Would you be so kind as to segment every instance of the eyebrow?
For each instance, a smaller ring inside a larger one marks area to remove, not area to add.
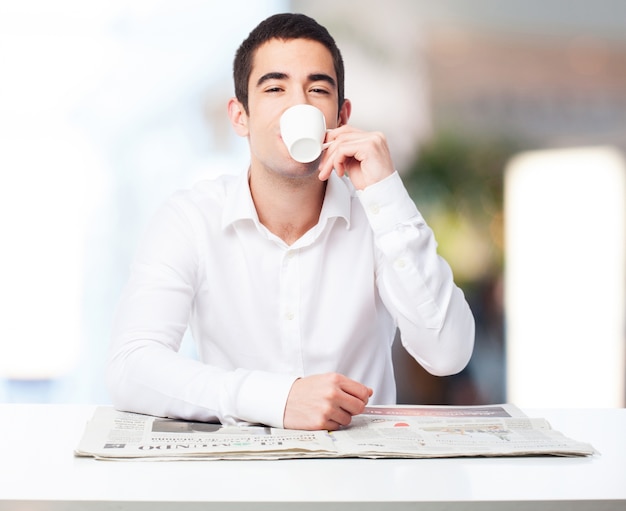
[[[260,77],[257,82],[256,86],[258,87],[267,81],[272,80],[284,80],[289,78],[288,74],[281,72],[269,72]],[[328,75],[323,73],[313,73],[308,76],[309,81],[314,82],[322,81],[327,83],[336,89],[336,83],[335,79]]]
[[[309,75],[309,80],[313,82],[315,82],[322,81],[327,83],[333,87],[334,88],[336,88],[336,81],[330,76],[326,74],[320,73],[318,74],[313,74]]]
[[[258,79],[257,83],[257,87],[262,85],[265,82],[271,80],[283,80],[288,78],[288,75],[286,73],[278,72],[271,72],[265,74]]]

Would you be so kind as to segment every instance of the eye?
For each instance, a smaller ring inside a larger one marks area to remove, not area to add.
[[[313,93],[327,95],[329,94],[329,91],[323,88],[315,87],[316,88],[312,88],[311,91]]]
[[[277,86],[273,86],[266,89],[265,90],[266,93],[277,93],[282,92],[283,89],[281,87]]]

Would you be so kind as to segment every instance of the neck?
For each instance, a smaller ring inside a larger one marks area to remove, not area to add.
[[[327,182],[318,180],[317,175],[293,178],[260,176],[252,171],[250,177],[250,189],[260,222],[271,232],[290,245],[300,238],[318,222],[323,203]]]

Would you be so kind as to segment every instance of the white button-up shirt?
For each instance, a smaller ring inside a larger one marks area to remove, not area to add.
[[[108,369],[108,382],[115,407],[147,414],[226,423],[250,422],[282,427],[285,404],[292,384],[297,377],[328,372],[339,372],[374,389],[370,404],[395,404],[395,386],[391,349],[397,326],[406,349],[432,374],[443,375],[459,372],[467,363],[473,349],[474,319],[461,291],[455,286],[449,265],[437,255],[435,238],[410,198],[397,173],[362,191],[356,191],[346,177],[330,176],[318,224],[290,246],[260,224],[252,199],[246,173],[198,183],[192,190],[176,193],[157,214],[139,248],[114,321],[111,357]],[[177,353],[188,325],[197,348],[198,360],[186,358]]]

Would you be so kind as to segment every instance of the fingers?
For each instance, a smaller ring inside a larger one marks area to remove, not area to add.
[[[383,179],[395,171],[384,134],[377,132],[366,132],[357,130],[347,125],[327,132],[324,145],[325,151],[321,159],[318,176],[320,180],[327,180],[334,169],[340,177],[347,174],[357,189],[362,189],[367,186]]]
[[[313,430],[320,429],[336,430],[340,427],[350,424],[353,416],[362,413],[373,391],[366,386],[337,373],[330,373],[322,375],[315,375],[299,379],[294,382],[286,404],[283,424],[285,428]]]
[[[347,132],[347,127],[343,127],[328,131],[323,146],[324,154],[320,165],[319,180],[327,180],[334,169],[340,177],[346,173],[345,163],[347,159],[355,156],[350,152],[356,152],[354,147],[350,148],[348,144],[355,141],[361,136],[361,132]],[[338,142],[339,137],[343,131],[345,133],[343,138]]]
[[[339,385],[344,395],[339,396],[341,400],[341,406],[344,410],[352,415],[361,414],[373,392],[373,390],[360,383],[341,375],[337,375],[340,377]]]
[[[328,400],[321,403],[318,416],[312,415],[313,423],[321,424],[324,426],[314,426],[314,429],[321,429],[336,430],[343,426],[347,426],[352,422],[352,417],[363,412],[366,402],[350,394],[340,391],[328,396]],[[316,408],[310,408],[309,413],[313,412]]]

